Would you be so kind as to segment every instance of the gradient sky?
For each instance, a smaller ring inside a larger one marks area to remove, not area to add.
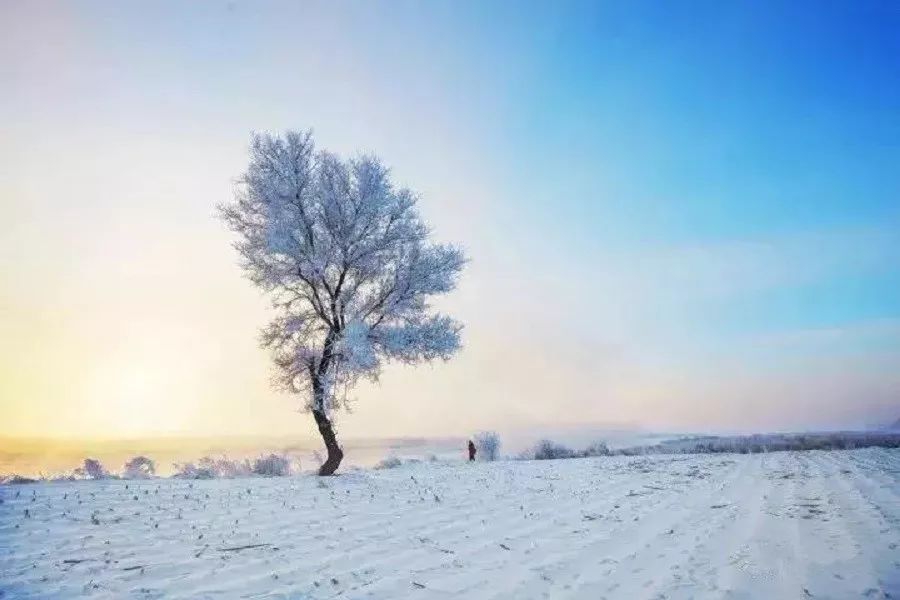
[[[320,146],[344,153],[375,151],[393,168],[395,180],[423,194],[421,209],[441,240],[460,242],[473,258],[457,292],[440,303],[466,323],[463,352],[451,363],[387,369],[379,386],[361,385],[353,413],[338,417],[339,431],[348,436],[465,434],[474,429],[609,424],[680,430],[756,430],[852,427],[900,418],[900,4],[893,2],[510,2],[2,2],[0,6],[0,268],[0,435],[313,434],[311,418],[296,411],[301,401],[269,391],[268,356],[256,346],[257,329],[266,322],[267,302],[240,274],[228,233],[214,217],[215,203],[228,199],[245,164],[250,131],[313,127]]]

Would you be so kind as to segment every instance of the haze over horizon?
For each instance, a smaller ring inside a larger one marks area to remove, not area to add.
[[[359,386],[353,412],[337,415],[339,431],[348,437],[465,435],[474,430],[628,424],[650,430],[749,431],[860,427],[900,418],[900,26],[900,10],[890,2],[828,5],[808,1],[761,8],[705,2],[685,6],[596,3],[210,3],[0,2],[0,199],[6,217],[0,225],[0,435],[66,438],[315,434],[301,400],[271,391],[269,357],[256,343],[269,303],[240,276],[231,236],[213,214],[246,167],[250,132],[313,128],[318,145],[345,155],[373,151],[392,167],[395,181],[421,193],[420,209],[440,241],[460,243],[471,260],[456,291],[440,303],[466,325],[460,356],[431,366],[389,368],[378,383]]]

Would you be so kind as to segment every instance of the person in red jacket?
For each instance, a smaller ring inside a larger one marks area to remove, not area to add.
[[[475,460],[476,452],[476,448],[472,440],[468,440],[468,451],[469,461],[473,461]]]

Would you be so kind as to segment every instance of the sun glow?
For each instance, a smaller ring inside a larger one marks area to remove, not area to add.
[[[119,436],[136,435],[148,433],[148,428],[154,429],[153,422],[158,421],[163,382],[162,373],[153,365],[137,362],[117,361],[98,368],[88,382],[86,404],[95,419],[103,423],[108,432]]]

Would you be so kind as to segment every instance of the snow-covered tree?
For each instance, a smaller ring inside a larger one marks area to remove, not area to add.
[[[85,458],[82,467],[75,470],[75,476],[93,479],[105,479],[110,477],[110,475],[99,460],[91,458]]]
[[[123,473],[123,477],[127,479],[144,479],[154,477],[156,467],[154,461],[145,456],[136,456],[125,462]]]
[[[306,395],[305,408],[312,413],[328,453],[319,473],[330,476],[344,458],[333,429],[333,411],[346,403],[347,391],[361,376],[376,379],[386,359],[412,363],[450,358],[460,347],[460,323],[433,311],[429,303],[431,297],[451,291],[466,260],[459,248],[429,241],[429,230],[417,213],[415,192],[393,185],[388,169],[373,155],[346,160],[326,151],[316,151],[310,132],[288,132],[280,137],[266,134],[252,136],[249,167],[239,182],[233,201],[219,206],[221,217],[240,238],[236,245],[247,278],[270,294],[277,314],[261,335],[261,345],[271,351],[276,367],[275,383],[282,389]]]
[[[498,459],[501,444],[499,435],[493,431],[482,431],[474,435],[474,443],[478,451],[477,456],[484,461],[494,461]]]

